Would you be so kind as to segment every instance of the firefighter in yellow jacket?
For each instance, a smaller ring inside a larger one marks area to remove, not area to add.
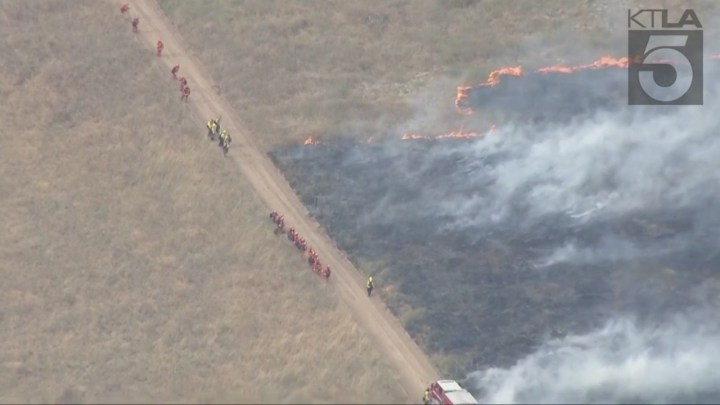
[[[371,293],[374,288],[374,281],[372,276],[370,276],[367,281],[366,287],[367,289],[368,297],[372,296],[371,295]]]
[[[212,140],[210,141],[214,141],[215,134],[217,133],[217,123],[214,119],[210,119],[207,124],[208,132],[208,137]]]

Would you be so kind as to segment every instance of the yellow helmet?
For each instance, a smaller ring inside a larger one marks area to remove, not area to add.
[[[373,282],[373,278],[371,275],[368,279],[369,282]]]

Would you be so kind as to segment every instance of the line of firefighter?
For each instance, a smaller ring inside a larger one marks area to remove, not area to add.
[[[180,77],[180,91],[181,95],[180,97],[181,101],[187,102],[191,92],[190,88],[187,84],[187,81],[184,77]],[[156,55],[160,58],[164,49],[164,44],[162,40],[158,40],[156,44]],[[138,33],[139,21],[139,17],[135,17],[131,19],[132,31],[134,33]],[[124,3],[121,7],[121,15],[126,16],[124,15],[129,14],[130,7],[128,3]],[[171,72],[174,79],[177,79],[177,74],[179,70],[179,65],[177,65],[172,68]]]
[[[179,80],[180,85],[179,88],[181,95],[181,101],[187,102],[191,92],[190,88],[187,83],[187,80],[183,75]],[[180,65],[176,65],[170,70],[174,80],[178,80],[178,76],[177,75],[180,69]],[[156,46],[157,52],[157,56],[160,57],[162,52],[164,48],[164,43],[159,39]]]
[[[219,145],[223,150],[224,155],[227,156],[232,139],[225,129],[220,130],[219,120],[210,119],[207,124],[209,138],[214,141],[216,135],[219,139]],[[314,271],[329,279],[331,271],[328,265],[324,270],[316,253],[310,247],[308,260]],[[288,238],[297,245],[299,249],[306,251],[307,247],[304,239],[297,234],[292,227],[288,232]],[[184,76],[178,79],[180,83],[181,101],[187,102],[191,91]],[[284,221],[282,216],[274,212],[269,215],[275,222],[281,232],[283,232]],[[138,33],[139,21],[139,17],[135,17],[131,19],[132,33]],[[366,287],[369,297],[375,285],[372,276],[369,276]],[[164,43],[158,39],[156,46],[156,56],[161,57],[164,47]],[[121,15],[129,14],[130,7],[128,3],[124,3],[121,7]],[[170,71],[176,81],[180,66],[176,65]]]
[[[300,250],[308,252],[308,261],[313,271],[329,280],[331,272],[329,265],[323,269],[318,255],[310,246],[309,250],[305,240],[292,227],[287,231],[288,239],[294,243]],[[225,129],[220,130],[219,120],[212,119],[207,123],[208,133],[208,137],[213,141],[217,135],[219,139],[219,145],[223,150],[224,155],[226,156],[232,139]],[[191,91],[184,76],[179,79],[180,84],[181,100],[187,102]],[[270,218],[277,224],[276,233],[280,233],[284,232],[284,221],[283,216],[274,211],[270,214]],[[138,33],[139,23],[139,17],[135,17],[131,19],[132,33]],[[374,287],[374,281],[371,275],[367,280],[366,289],[369,297]],[[156,56],[161,57],[164,47],[164,43],[159,39],[156,44]],[[174,80],[178,80],[179,65],[176,65],[170,70]],[[128,3],[124,3],[121,7],[121,15],[125,15],[129,13],[130,8]]]
[[[303,252],[307,252],[308,258],[308,262],[314,272],[321,275],[327,279],[329,279],[331,272],[329,265],[323,269],[321,262],[317,253],[312,247],[308,248],[306,241],[300,234],[295,231],[294,227],[290,227],[287,232],[287,236],[290,241],[294,243],[297,248]],[[285,233],[284,228],[284,216],[275,211],[274,211],[269,214],[270,219],[275,223],[276,227],[274,233],[277,234]],[[366,285],[368,297],[370,297],[373,289],[374,289],[374,280],[372,276],[369,276]]]
[[[216,119],[211,119],[207,122],[206,126],[208,130],[208,136],[211,141],[214,141],[216,136],[219,138],[219,146],[222,148],[224,156],[227,156],[232,139],[225,129],[220,129],[220,118]]]
[[[219,139],[219,145],[222,149],[225,156],[227,156],[232,139],[225,129],[221,130],[220,131],[219,120],[211,119],[207,125],[209,131],[208,135],[213,142],[216,135]],[[175,65],[171,70],[172,77],[175,80],[179,80],[179,88],[181,95],[181,101],[187,102],[191,91],[186,78],[182,77],[177,77],[180,69],[180,65]],[[156,55],[161,58],[164,48],[164,43],[159,39],[156,44]],[[138,33],[139,17],[134,17],[131,21],[133,33]],[[129,14],[130,7],[128,3],[124,3],[121,7],[121,15]]]
[[[326,280],[330,278],[331,271],[329,266],[322,267],[322,265],[318,255],[312,247],[308,247],[304,238],[297,233],[293,227],[290,227],[287,232],[287,236],[290,241],[294,243],[297,248],[304,253],[307,252],[308,262],[312,271],[324,277]],[[269,216],[271,220],[275,223],[276,227],[274,232],[277,234],[285,233],[284,226],[284,217],[275,211],[272,211]]]
[[[323,270],[318,254],[310,246],[309,250],[305,240],[292,227],[287,231],[288,239],[296,245],[296,247],[304,252],[308,251],[308,262],[314,272],[321,275],[328,281],[331,274],[330,266],[326,266]],[[219,120],[212,119],[207,122],[208,136],[212,142],[217,135],[219,139],[219,145],[223,150],[224,155],[226,156],[232,139],[225,129],[220,129]],[[270,213],[270,217],[276,224],[276,233],[284,233],[284,220],[283,216],[274,211]],[[179,78],[180,83],[181,101],[187,102],[190,94],[190,89],[184,76]],[[135,17],[131,19],[132,33],[138,33],[139,21],[139,17]],[[367,280],[366,288],[369,297],[374,287],[374,281],[372,275]],[[156,44],[156,56],[161,57],[164,47],[164,43],[159,39]],[[177,75],[180,69],[180,65],[176,65],[170,70],[174,80],[178,79]],[[130,8],[128,3],[124,3],[121,7],[121,15],[125,15],[129,13]],[[427,389],[423,399],[426,405],[429,403],[428,398],[429,392]]]

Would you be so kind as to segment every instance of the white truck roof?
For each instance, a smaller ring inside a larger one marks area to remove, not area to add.
[[[445,396],[455,405],[463,405],[478,404],[477,400],[466,390],[459,391],[445,392]]]
[[[437,381],[437,383],[444,392],[459,391],[464,389],[456,382],[457,381],[452,380],[441,380]]]
[[[478,404],[477,400],[466,390],[461,387],[456,381],[452,380],[441,380],[436,382],[442,390],[444,395],[454,404]]]

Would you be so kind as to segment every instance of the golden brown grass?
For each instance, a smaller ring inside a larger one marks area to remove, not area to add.
[[[469,125],[471,121],[458,115],[453,105],[456,85],[483,82],[491,70],[503,66],[520,64],[528,68],[560,63],[585,63],[606,54],[622,56],[626,53],[628,7],[638,7],[641,1],[511,0],[424,0],[402,1],[367,0],[359,2],[331,0],[250,0],[199,2],[179,0],[159,0],[160,4],[177,25],[187,41],[205,62],[225,95],[252,132],[267,150],[289,141],[299,142],[312,133],[326,138],[338,135],[361,134],[365,136],[397,129],[441,131]],[[697,2],[671,0],[651,5],[684,8],[689,6],[700,7]],[[707,21],[706,31],[715,27]],[[417,119],[405,126],[407,118]]]
[[[583,47],[559,33],[610,32],[606,16],[591,16],[596,7],[585,2],[565,1],[387,1],[371,0],[362,2],[257,0],[213,2],[190,2],[178,0],[160,0],[162,7],[177,24],[184,37],[205,62],[225,95],[251,130],[268,150],[289,140],[300,141],[310,134],[332,135],[358,133],[367,135],[381,132],[418,113],[409,101],[416,100],[431,106],[438,129],[461,123],[453,104],[456,85],[483,81],[494,67],[519,63],[554,63],[560,61],[557,57],[568,53],[567,44]],[[566,47],[560,51],[549,46],[553,39]]]
[[[387,365],[352,319],[347,308],[308,271],[289,244],[273,236],[263,207],[231,161],[223,159],[217,147],[204,140],[204,124],[178,98],[177,86],[150,50],[130,33],[130,26],[111,3],[66,1],[7,1],[0,3],[0,129],[0,273],[3,279],[0,300],[0,402],[196,402],[205,401],[258,402],[376,402],[401,400]]]

